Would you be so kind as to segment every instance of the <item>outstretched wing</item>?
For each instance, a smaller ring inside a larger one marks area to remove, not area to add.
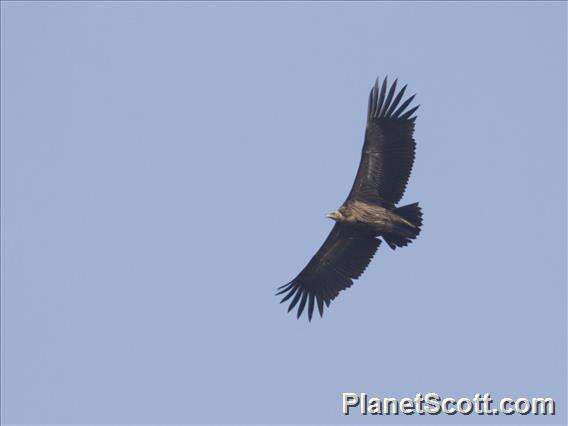
[[[281,303],[291,299],[288,312],[298,304],[297,318],[301,315],[307,303],[308,307],[308,317],[310,321],[316,302],[321,316],[323,315],[324,303],[329,307],[330,302],[343,290],[351,286],[354,279],[358,278],[364,271],[370,262],[381,242],[373,234],[338,223],[334,227],[321,247],[307,265],[293,281],[280,287],[277,295],[286,293]]]
[[[415,95],[400,103],[405,93],[406,85],[396,94],[397,79],[390,87],[387,94],[387,80],[386,76],[379,91],[378,79],[370,93],[366,132],[364,144],[360,163],[352,189],[347,199],[358,199],[381,203],[394,206],[398,203],[404,194],[414,161],[415,151],[415,142],[413,138],[415,119],[413,115],[419,106],[407,110]]]

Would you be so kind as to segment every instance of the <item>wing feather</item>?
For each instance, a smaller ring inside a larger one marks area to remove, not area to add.
[[[407,99],[393,114],[394,119],[395,118],[398,118],[400,114],[404,111],[413,100],[414,99],[416,95],[413,95]]]
[[[385,79],[383,81],[382,86],[379,97],[377,103],[374,107],[374,111],[373,118],[375,118],[378,116],[382,106],[385,96],[387,84],[387,78],[385,75]],[[376,85],[377,91],[378,89]]]
[[[405,85],[399,92],[386,113],[387,116],[393,115],[392,114],[399,103],[405,92],[407,87],[407,85]]]
[[[315,293],[311,292],[309,295],[308,312],[308,319],[310,322],[313,314],[314,306]]]
[[[347,200],[358,199],[391,206],[396,205],[404,194],[413,165],[415,154],[415,142],[413,136],[417,106],[407,110],[416,95],[411,96],[399,106],[406,90],[406,85],[396,94],[397,79],[393,83],[387,91],[387,81],[386,76],[377,99],[377,84],[372,88],[369,100],[369,111],[365,136],[361,159],[354,183]]]
[[[302,289],[297,288],[297,289],[294,290],[300,290],[298,291],[297,291],[296,295],[292,301],[289,306],[288,311],[289,312],[293,309],[299,300],[301,295],[302,295]]]
[[[395,92],[398,80],[396,78],[395,80],[391,86],[388,93],[387,98],[385,101],[385,104],[381,111],[381,115],[384,116],[386,115],[386,111],[389,109],[391,101]]]
[[[337,222],[323,244],[307,265],[294,280],[282,287],[285,295],[281,303],[293,297],[288,309],[289,313],[299,302],[297,315],[299,319],[308,301],[308,319],[311,319],[314,308],[314,300],[317,299],[318,308],[321,316],[323,315],[324,304],[329,307],[330,302],[343,290],[351,286],[354,280],[360,276],[369,264],[380,244],[380,240],[376,238],[374,234],[345,225]]]

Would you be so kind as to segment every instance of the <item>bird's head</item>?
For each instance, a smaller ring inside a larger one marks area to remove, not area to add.
[[[337,211],[332,211],[325,216],[336,221],[339,221],[343,219],[343,216],[341,212]]]

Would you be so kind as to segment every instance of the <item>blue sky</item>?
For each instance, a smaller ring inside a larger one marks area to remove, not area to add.
[[[495,397],[550,396],[566,402],[566,3],[301,3],[2,2],[2,421],[9,424],[113,423],[242,424],[497,423],[492,417],[342,417],[340,392],[357,392],[398,397],[430,392],[459,397],[489,392]],[[423,233],[412,245],[393,252],[382,246],[365,274],[311,324],[287,314],[274,295],[275,288],[293,278],[320,246],[333,224],[323,216],[344,201],[355,175],[362,144],[368,92],[375,78],[386,74],[408,84],[420,105],[416,130],[417,158],[403,203],[419,201],[424,211]],[[556,417],[500,417],[501,424],[566,423],[565,408]]]

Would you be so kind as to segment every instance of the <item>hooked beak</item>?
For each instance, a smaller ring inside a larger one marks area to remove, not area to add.
[[[327,214],[326,213],[326,217],[334,220],[337,220],[340,215],[337,211],[333,211]]]

